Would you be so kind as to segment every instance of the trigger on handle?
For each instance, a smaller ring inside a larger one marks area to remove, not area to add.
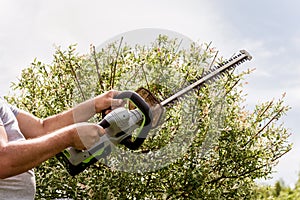
[[[112,109],[111,106],[109,108],[102,110],[101,115],[102,115],[102,119],[104,119],[106,115],[106,112]]]

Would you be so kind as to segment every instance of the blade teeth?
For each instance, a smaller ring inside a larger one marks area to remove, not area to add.
[[[215,76],[210,79],[209,80],[209,81],[213,81],[220,78],[225,72],[231,70],[235,68],[239,65],[243,63],[250,58],[247,57],[243,59],[242,59],[233,65],[223,71],[219,72],[221,73]],[[231,61],[238,58],[239,57],[243,55],[241,54],[239,54],[226,61],[220,65],[213,66],[211,69],[211,70],[205,72],[202,76],[203,77],[209,74],[210,73],[211,73],[217,69],[227,64]]]
[[[242,56],[244,56],[245,57],[238,59],[240,60],[233,62],[235,63],[230,65],[232,66],[229,66],[221,71],[217,74],[198,85],[195,88],[199,89],[207,84],[208,84],[217,79],[219,79],[225,75],[224,73],[235,68],[239,65],[243,63],[248,60],[251,60],[252,58],[252,57],[247,51],[243,50],[241,50],[238,54],[234,56],[220,64],[215,65],[210,67],[210,69],[206,70],[204,69],[202,73],[199,77],[200,78],[202,78],[206,76],[211,73],[212,73],[230,62],[231,62],[237,59]]]

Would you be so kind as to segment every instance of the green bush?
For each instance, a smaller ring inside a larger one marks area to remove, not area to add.
[[[136,153],[130,152],[122,147],[103,162],[99,162],[75,177],[70,176],[56,158],[52,158],[35,169],[37,180],[37,199],[71,198],[76,199],[242,199],[250,199],[255,197],[254,193],[255,179],[268,177],[279,158],[290,150],[291,146],[287,142],[289,134],[282,124],[275,123],[289,108],[283,105],[283,99],[275,100],[257,105],[253,111],[247,111],[243,105],[245,98],[242,89],[244,76],[251,71],[236,73],[232,70],[216,80],[196,89],[177,102],[166,108],[165,121],[160,127],[150,132],[150,136]],[[120,41],[116,41],[97,51],[91,47],[91,55],[77,55],[75,45],[71,45],[67,50],[56,49],[52,64],[45,64],[37,60],[23,70],[19,81],[13,84],[14,93],[6,98],[13,104],[42,118],[59,113],[84,100],[110,89],[125,90],[135,90],[142,86],[153,92],[159,99],[163,99],[199,78],[208,70],[211,63],[215,60],[216,50],[207,44],[198,45],[194,43],[187,49],[178,48],[180,44],[178,40],[161,35],[152,43],[152,47],[123,45],[119,47]],[[217,62],[223,62],[222,58],[216,58]],[[97,121],[101,118],[97,116],[93,121]]]

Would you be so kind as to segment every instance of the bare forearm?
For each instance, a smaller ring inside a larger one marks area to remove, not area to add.
[[[94,102],[93,100],[89,100],[75,106],[75,107],[69,110],[57,115],[49,117],[43,120],[43,125],[47,132],[51,132],[58,129],[75,123],[84,122],[88,120],[96,114]]]
[[[111,96],[110,98],[104,98],[104,95],[101,95],[93,99],[88,100],[77,105],[73,108],[60,114],[49,117],[43,120],[42,122],[44,133],[48,133],[63,127],[76,123],[85,122],[95,115],[95,114],[100,112],[104,109],[108,108],[112,104],[119,105],[121,102],[118,100],[114,100],[117,102],[113,103],[111,98],[113,94],[115,92],[106,93],[106,94]]]
[[[67,126],[77,123],[86,121],[92,117],[95,113],[94,105],[92,100],[90,100],[80,104],[69,110],[49,117],[43,120],[40,119],[27,112],[22,111],[18,114],[17,119],[18,120],[20,129],[24,136],[28,139],[39,137],[50,133]]]
[[[104,110],[113,106],[114,105],[116,106],[121,105],[122,101],[112,98],[119,92],[113,91],[109,91],[92,99],[79,104],[73,108],[69,110],[64,112],[47,118],[42,120],[28,113],[24,112],[20,112],[17,117],[19,124],[20,129],[23,134],[26,138],[33,138],[41,136],[52,132],[59,129],[70,125],[75,123],[84,122],[88,120],[97,113],[99,113]]]
[[[65,128],[44,136],[37,138],[29,140],[9,142],[2,146],[0,150],[1,160],[0,165],[0,178],[4,178],[19,174],[29,170],[36,166],[40,164],[44,161],[52,157],[66,148],[72,145],[72,135],[74,135],[75,128]]]

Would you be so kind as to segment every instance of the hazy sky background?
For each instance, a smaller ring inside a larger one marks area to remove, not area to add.
[[[23,68],[27,66],[36,58],[46,63],[50,63],[54,52],[54,45],[65,47],[71,44],[78,43],[78,53],[88,53],[90,44],[99,45],[109,39],[121,33],[142,28],[158,28],[171,30],[182,34],[200,43],[212,41],[214,46],[219,50],[221,55],[227,58],[241,49],[245,49],[251,53],[253,60],[244,64],[241,69],[256,68],[256,71],[247,77],[248,84],[244,90],[248,95],[247,103],[250,107],[257,103],[274,98],[280,98],[283,93],[287,92],[286,103],[293,108],[284,119],[286,125],[292,133],[291,140],[294,144],[294,149],[281,159],[274,175],[273,181],[281,178],[288,184],[293,185],[297,179],[300,166],[300,129],[297,123],[300,112],[300,27],[297,23],[300,19],[300,1],[294,0],[281,1],[277,0],[255,0],[251,1],[229,0],[223,1],[212,0],[208,1],[200,0],[112,0],[108,1],[94,0],[81,1],[77,0],[29,0],[25,1],[9,0],[0,0],[0,95],[8,94],[10,82],[15,81]]]

